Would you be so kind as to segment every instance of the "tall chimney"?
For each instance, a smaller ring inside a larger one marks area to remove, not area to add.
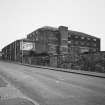
[[[63,54],[67,54],[68,52],[68,27],[63,26],[59,26],[58,30],[59,28],[60,38],[60,53]]]

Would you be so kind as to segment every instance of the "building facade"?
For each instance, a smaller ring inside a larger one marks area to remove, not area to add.
[[[29,55],[30,51],[30,50],[34,50],[34,43],[32,41],[25,39],[19,39],[21,40],[17,40],[9,44],[2,49],[2,56],[4,60],[15,61],[19,61],[20,62],[21,61],[22,62],[23,57]]]
[[[18,40],[15,41],[10,44],[9,44],[2,49],[2,56],[4,60],[16,61],[32,64],[41,65],[45,65],[55,67],[68,68],[72,68],[78,66],[77,68],[79,68],[79,65],[77,64],[79,60],[81,55],[86,54],[91,54],[100,52],[100,38],[95,37],[81,32],[73,31],[68,29],[68,27],[63,26],[59,26],[58,28],[47,26],[45,26],[34,31],[27,35],[27,38]]]
[[[46,53],[55,55],[58,54],[75,54],[73,53],[80,54],[86,53],[99,52],[100,50],[100,38],[95,37],[81,32],[74,31],[68,30],[68,27],[62,26],[60,26],[57,28],[47,26],[45,27],[40,28],[33,32],[27,35],[27,39],[31,40],[35,42],[35,51],[38,53]]]

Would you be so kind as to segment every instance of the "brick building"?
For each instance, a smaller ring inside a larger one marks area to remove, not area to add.
[[[34,45],[33,41],[31,41],[27,39],[19,39],[21,40],[17,40],[9,44],[2,49],[2,56],[4,60],[17,61],[22,62],[22,58],[28,55],[29,55],[30,51],[30,50],[34,50]]]
[[[93,52],[97,52],[100,51],[100,39],[96,37],[80,32],[68,30],[68,27],[63,26],[59,26],[58,28],[46,26],[41,28],[40,28],[31,33],[27,35],[27,39],[31,40],[35,42],[35,52],[40,53],[46,53],[55,55],[58,54],[75,54],[73,53],[80,54]]]
[[[35,49],[36,53],[42,53],[57,54],[59,51],[59,33],[57,29],[56,28],[48,27],[45,27],[41,28],[33,32],[28,35],[27,34],[27,39],[35,41]]]
[[[71,68],[76,65],[76,66],[78,65],[77,62],[80,58],[80,55],[85,54],[91,54],[95,52],[100,52],[100,39],[96,37],[80,32],[69,30],[68,27],[63,26],[59,26],[58,28],[47,26],[45,26],[34,31],[27,35],[27,38],[18,40],[15,41],[10,44],[9,44],[2,49],[3,59],[13,61],[22,62],[39,65],[45,65],[49,66],[67,68]]]

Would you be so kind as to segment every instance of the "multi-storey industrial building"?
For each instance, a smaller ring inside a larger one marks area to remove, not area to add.
[[[100,39],[96,37],[80,32],[68,30],[68,27],[62,26],[60,26],[57,28],[46,26],[41,28],[40,28],[31,33],[27,35],[27,39],[31,40],[35,42],[35,52],[38,53],[46,53],[55,55],[58,54],[75,54],[73,53],[80,54],[87,53],[96,52],[100,51]]]
[[[2,49],[2,56],[4,60],[17,61],[22,62],[23,57],[27,56],[27,54],[28,56],[30,52],[28,51],[33,50],[34,50],[34,45],[33,41],[31,41],[27,39],[19,39],[21,40],[17,40],[9,44]]]
[[[68,27],[63,26],[59,26],[58,28],[53,27],[45,26],[34,31],[27,35],[27,38],[19,40],[17,40],[8,45],[2,49],[3,59],[14,61],[21,61],[21,62],[25,61],[30,62],[31,60],[31,64],[46,65],[56,67],[72,68],[70,67],[75,64],[78,60],[80,55],[86,53],[90,53],[99,52],[100,50],[100,39],[96,37],[80,32],[69,30],[68,31]]]

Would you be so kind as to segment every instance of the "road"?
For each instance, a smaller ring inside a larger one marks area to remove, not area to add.
[[[105,105],[105,80],[104,78],[94,77],[84,75],[68,73],[64,72],[54,71],[46,69],[37,68],[29,67],[21,65],[15,64],[10,63],[0,62],[0,75],[2,76],[10,83],[20,91],[20,92],[34,101],[38,102],[39,105]]]

